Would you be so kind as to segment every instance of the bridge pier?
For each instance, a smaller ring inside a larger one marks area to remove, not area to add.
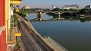
[[[61,18],[61,13],[59,12],[57,12],[57,20],[60,20]]]
[[[43,13],[42,12],[38,12],[37,16],[37,20],[42,21],[43,20],[42,15]]]
[[[59,12],[57,12],[55,13],[57,17],[53,18],[55,20],[60,20],[61,18],[61,13]]]

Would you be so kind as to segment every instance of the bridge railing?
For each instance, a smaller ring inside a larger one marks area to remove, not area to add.
[[[61,12],[64,12],[62,13],[67,12],[80,12],[78,11],[24,11],[22,12],[29,13],[39,13],[37,12],[49,13]]]

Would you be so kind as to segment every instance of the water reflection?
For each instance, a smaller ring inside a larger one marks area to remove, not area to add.
[[[49,15],[43,14],[42,17],[43,20],[41,21],[50,21],[63,20],[70,20],[71,21],[76,20],[74,21],[79,20],[81,21],[79,22],[87,22],[85,21],[91,22],[91,17],[82,17],[70,16],[61,16],[60,18],[55,15]],[[30,15],[25,18],[27,18],[31,21],[40,21],[36,19],[38,18],[37,15],[37,14],[29,14]],[[29,16],[31,15],[31,17]]]

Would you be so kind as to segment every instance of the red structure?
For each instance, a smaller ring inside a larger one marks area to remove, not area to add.
[[[5,0],[0,0],[0,51],[7,51],[7,50],[6,37],[6,31],[5,28],[6,30],[5,25],[6,25],[5,22]]]

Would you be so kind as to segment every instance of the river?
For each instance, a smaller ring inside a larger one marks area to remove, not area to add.
[[[32,22],[33,25],[38,32],[43,36],[49,36],[55,40],[57,42],[68,50],[71,51],[91,51],[91,22],[88,21],[82,22],[79,20],[62,20],[58,21],[40,21]],[[37,18],[37,14],[29,14],[26,18],[29,20],[31,20],[35,18]],[[54,17],[50,16],[49,16],[45,14],[43,14],[43,18],[46,19],[50,19]]]

